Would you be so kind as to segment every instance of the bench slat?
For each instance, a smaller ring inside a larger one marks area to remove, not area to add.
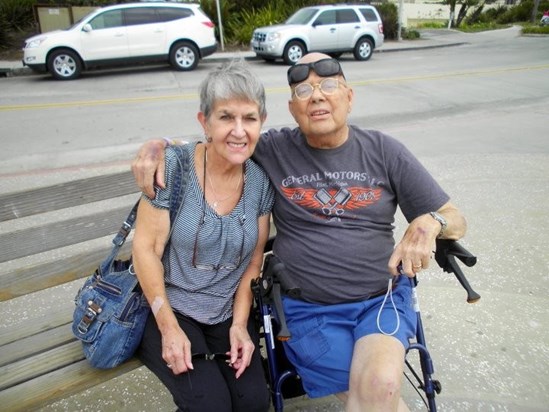
[[[112,243],[107,246],[99,247],[94,249],[90,248],[83,252],[54,261],[36,265],[31,265],[16,269],[0,275],[0,302],[8,300],[34,292],[86,277],[92,274],[102,260],[106,258],[111,249]],[[131,253],[131,246],[132,242],[128,241],[122,248],[118,257],[120,259],[128,259]]]
[[[0,367],[0,391],[4,390],[23,382],[29,381],[38,377],[79,361],[85,358],[83,352],[81,343],[77,340],[47,351],[40,353]]]
[[[21,192],[5,194],[0,196],[0,222],[66,208],[85,204],[139,192],[136,183],[130,171],[83,179]]]
[[[64,302],[60,302],[55,309],[50,310],[46,316],[33,318],[25,321],[18,325],[12,327],[4,328],[0,334],[0,355],[4,355],[4,349],[8,344],[33,336],[38,335],[50,329],[53,329],[71,322],[74,309],[74,304],[71,300]]]
[[[100,370],[92,368],[85,360],[80,361],[39,377],[30,381],[25,382],[0,392],[0,404],[3,410],[14,412],[35,410],[40,407],[105,382],[111,379],[138,368],[141,364],[139,360],[135,358],[116,368],[107,370]]]
[[[0,347],[0,367],[15,362],[24,358],[30,357],[37,353],[41,353],[53,348],[63,345],[76,340],[72,332],[70,323],[66,323],[62,325],[45,331],[41,333],[23,338]]]
[[[131,206],[125,206],[84,217],[74,218],[37,227],[0,235],[0,263],[79,243],[116,233],[119,229],[131,210]]]

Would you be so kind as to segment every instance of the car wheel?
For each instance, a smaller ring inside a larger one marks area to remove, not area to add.
[[[82,69],[82,64],[78,55],[73,51],[66,49],[61,49],[53,52],[48,56],[47,65],[48,70],[53,77],[58,80],[73,80],[80,76]]]
[[[170,63],[176,70],[183,71],[189,71],[193,70],[197,67],[199,60],[199,54],[197,48],[189,42],[178,42],[172,46],[170,53]]]
[[[355,45],[353,53],[356,60],[362,61],[370,59],[370,58],[373,53],[374,48],[373,44],[371,40],[367,38],[361,38]]]
[[[296,41],[290,41],[286,46],[283,53],[283,58],[284,62],[288,65],[293,65],[301,58],[307,53],[306,49],[303,43]]]

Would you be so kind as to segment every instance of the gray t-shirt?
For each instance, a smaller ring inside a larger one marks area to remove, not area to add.
[[[165,275],[166,290],[172,308],[178,312],[205,324],[217,324],[231,317],[234,295],[244,271],[249,263],[257,242],[258,234],[258,217],[270,213],[274,198],[274,192],[264,171],[252,159],[245,162],[244,192],[237,205],[228,215],[220,216],[203,200],[203,193],[195,169],[194,154],[197,142],[189,144],[190,168],[187,185],[180,214],[175,223],[169,246],[169,268]],[[170,196],[176,168],[176,155],[172,148],[166,148],[166,189],[157,189],[156,197],[153,201],[144,196],[155,207],[168,209],[170,204]],[[203,215],[203,224],[199,225]]]
[[[313,302],[331,304],[361,300],[387,287],[387,281],[390,276],[387,265],[394,248],[393,225],[397,204],[409,222],[421,214],[438,209],[449,200],[448,196],[418,161],[403,145],[393,138],[376,131],[364,130],[351,126],[348,141],[334,149],[316,149],[309,146],[299,129],[270,130],[262,135],[253,157],[267,171],[276,192],[273,216],[277,231],[274,253],[282,259],[294,284],[302,289],[302,299]]]

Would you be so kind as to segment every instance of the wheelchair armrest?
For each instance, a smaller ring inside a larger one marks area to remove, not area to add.
[[[445,272],[454,274],[467,293],[467,303],[474,303],[479,300],[481,296],[473,290],[464,274],[456,261],[456,257],[467,266],[471,267],[475,265],[477,261],[476,257],[456,241],[444,239],[437,239],[436,246],[435,259],[437,263]]]

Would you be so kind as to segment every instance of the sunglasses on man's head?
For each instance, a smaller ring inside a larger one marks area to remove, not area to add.
[[[327,58],[310,63],[300,63],[292,66],[288,69],[287,76],[289,85],[302,82],[308,78],[311,68],[319,77],[329,77],[337,75],[342,75],[344,77],[341,66],[338,60],[331,58]]]

